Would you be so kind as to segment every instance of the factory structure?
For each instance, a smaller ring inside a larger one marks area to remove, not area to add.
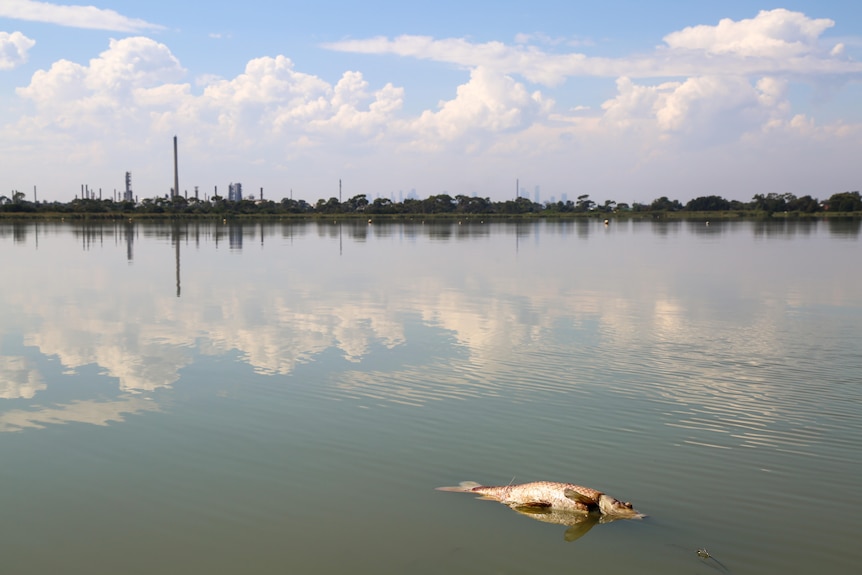
[[[177,138],[176,134],[173,138],[174,166],[174,186],[171,195],[171,199],[179,195],[178,174],[178,145]]]
[[[131,172],[126,171],[125,176],[125,189],[123,195],[123,201],[134,201],[133,193],[131,187]]]
[[[170,190],[170,194],[164,198],[173,200],[180,197],[178,159],[178,137],[173,136],[173,185]],[[119,191],[114,187],[114,201],[120,200],[126,202],[137,202],[137,198],[132,189],[132,175],[131,171],[125,171],[124,189]],[[228,194],[227,201],[236,202],[241,202],[243,198],[242,184],[238,182],[231,182],[228,186]],[[98,193],[83,183],[81,189],[81,199],[101,199],[101,188]],[[199,187],[194,185],[194,199],[199,201]],[[263,201],[263,188],[261,187],[258,202]],[[218,186],[215,186],[213,196],[218,197]],[[255,200],[254,193],[250,199]],[[187,190],[184,197],[188,197]],[[204,199],[208,201],[209,197]]]
[[[242,183],[230,183],[228,190],[228,201],[238,202],[242,200]]]
[[[178,141],[177,136],[174,136],[173,141],[174,165],[174,186],[172,190],[171,197],[172,199],[179,195],[178,164]],[[242,191],[242,184],[231,182],[228,187],[228,201],[239,202],[243,200]],[[198,199],[198,187],[195,185],[195,198]],[[214,193],[214,195],[218,195],[218,191],[216,186]],[[263,191],[261,187],[261,200],[263,195]]]

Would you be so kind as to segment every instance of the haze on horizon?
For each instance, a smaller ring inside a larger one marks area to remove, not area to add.
[[[745,201],[759,193],[789,193],[819,197],[862,188],[857,151],[862,148],[862,6],[840,1],[793,1],[759,7],[742,0],[707,6],[672,0],[650,3],[614,0],[600,4],[544,0],[469,4],[441,0],[432,8],[384,0],[355,3],[327,0],[310,5],[290,2],[276,6],[256,0],[220,3],[100,0],[92,6],[25,0],[0,1],[0,195],[38,190],[38,200],[70,201],[84,184],[108,197],[123,188],[125,171],[133,173],[133,190],[139,198],[168,194],[173,184],[173,135],[179,137],[180,191],[205,195],[239,181],[248,193],[313,201],[338,195],[339,179],[346,198],[365,193],[369,198],[448,193],[504,199],[513,196],[516,178],[531,198],[539,185],[542,200],[589,194],[594,201],[647,202],[663,195],[683,201],[709,194]]]

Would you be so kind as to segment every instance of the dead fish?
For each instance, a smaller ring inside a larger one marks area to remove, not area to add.
[[[569,483],[551,482],[543,481],[502,486],[484,486],[475,482],[466,481],[455,487],[441,487],[436,489],[445,491],[476,493],[483,499],[496,500],[517,510],[523,511],[530,508],[543,508],[583,514],[596,513],[612,518],[640,518],[644,516],[634,509],[631,503],[621,501],[597,490]]]

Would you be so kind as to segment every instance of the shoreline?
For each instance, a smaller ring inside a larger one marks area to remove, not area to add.
[[[96,212],[0,212],[0,221],[102,221],[106,222],[127,221],[299,221],[308,222],[333,220],[337,221],[422,222],[426,221],[447,222],[465,222],[476,223],[508,221],[575,220],[644,221],[766,221],[848,219],[862,219],[862,212],[788,212],[774,213],[732,210],[728,211],[622,212],[607,213],[598,212],[498,214],[439,213],[395,214],[369,213],[290,214],[182,213]]]

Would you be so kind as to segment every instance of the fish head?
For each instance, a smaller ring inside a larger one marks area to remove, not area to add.
[[[624,502],[614,498],[605,494],[601,494],[598,501],[598,505],[600,510],[603,515],[612,516],[618,518],[643,518],[642,514],[635,510],[630,502]]]

